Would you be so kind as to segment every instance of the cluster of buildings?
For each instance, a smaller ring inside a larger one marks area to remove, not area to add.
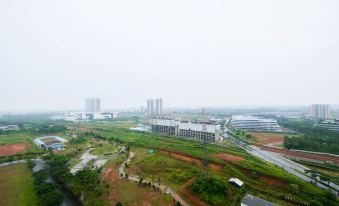
[[[17,125],[3,125],[5,126],[0,126],[0,130],[3,131],[15,131],[20,130],[19,126]]]
[[[329,119],[331,118],[331,114],[330,105],[326,104],[312,104],[310,110],[310,116],[317,119]]]
[[[188,121],[176,119],[157,118],[153,118],[151,121],[151,128],[152,132],[161,134],[165,135],[176,136],[182,137],[195,140],[211,142],[219,141],[221,140],[220,133],[220,126],[217,122],[213,121]]]
[[[87,98],[85,101],[85,111],[83,112],[65,112],[64,115],[59,115],[51,117],[51,119],[56,120],[62,119],[68,121],[80,121],[101,120],[108,120],[122,117],[122,114],[119,112],[101,112],[101,99],[99,98]]]
[[[154,99],[148,99],[147,101],[146,114],[148,115],[152,115],[153,117],[153,115],[157,116],[158,114],[158,116],[163,114],[163,100],[161,98],[155,99],[155,102]]]
[[[230,121],[232,127],[236,129],[247,131],[259,131],[276,132],[280,132],[282,131],[280,126],[278,125],[277,120],[267,118],[263,118],[254,116],[246,115],[233,115]]]

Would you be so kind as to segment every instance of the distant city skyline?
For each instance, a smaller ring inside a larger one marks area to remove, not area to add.
[[[44,1],[0,1],[0,84],[1,92],[0,111],[45,111],[82,109],[84,98],[98,96],[103,100],[102,108],[129,108],[144,105],[147,97],[161,97],[166,100],[166,108],[175,107],[217,107],[254,105],[259,106],[286,105],[339,104],[339,57],[339,0],[330,0],[325,2],[304,0],[296,1],[216,1],[176,0],[163,4],[155,0],[135,1],[116,1],[88,2],[60,0],[56,2]]]

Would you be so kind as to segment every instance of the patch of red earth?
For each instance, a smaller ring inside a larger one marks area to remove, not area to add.
[[[229,154],[223,153],[219,154],[212,155],[215,157],[229,162],[235,162],[244,161],[245,159],[241,157]]]
[[[198,197],[192,193],[193,192],[187,189],[185,189],[181,191],[180,194],[186,199],[190,202],[194,204],[191,205],[200,206],[208,206],[208,204],[206,203]]]
[[[287,186],[287,183],[282,180],[276,178],[265,176],[259,176],[259,179],[267,184],[272,186],[285,187]]]
[[[182,161],[194,164],[198,166],[201,166],[202,164],[201,159],[193,157],[192,156],[181,153],[168,150],[162,150],[161,152],[165,154],[175,158]],[[209,166],[212,170],[217,171],[221,170],[223,166],[224,165],[213,163],[209,163]]]
[[[249,134],[258,141],[258,144],[264,145],[268,144],[273,145],[278,145],[283,143],[284,142],[284,138],[285,134],[274,134],[258,132],[246,132]]]
[[[18,144],[14,144],[10,145],[0,146],[0,156],[4,156],[13,155],[23,152],[29,147],[29,144],[25,143],[20,143]]]
[[[185,199],[197,206],[209,206],[205,202],[195,195],[194,196],[193,192],[189,189],[196,178],[193,177],[182,185],[182,187],[183,189],[178,192],[180,192],[180,196],[185,197]]]

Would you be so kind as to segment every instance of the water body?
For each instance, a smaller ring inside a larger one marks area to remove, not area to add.
[[[48,180],[55,183],[59,186],[59,188],[64,194],[64,199],[62,204],[60,205],[63,206],[83,206],[83,205],[79,199],[73,195],[74,194],[70,191],[63,185],[58,184],[53,177],[49,174],[48,179]],[[34,168],[33,169],[34,172],[41,171],[39,170],[43,170],[46,168],[46,164],[43,160],[39,159],[36,159],[35,162],[36,163]]]

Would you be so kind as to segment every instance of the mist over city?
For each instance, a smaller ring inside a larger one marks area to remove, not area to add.
[[[173,0],[169,1],[150,0],[108,1],[61,0],[57,1],[21,0],[17,1],[1,0],[0,8],[0,206],[339,206],[339,0],[297,0],[254,0],[232,1]]]

